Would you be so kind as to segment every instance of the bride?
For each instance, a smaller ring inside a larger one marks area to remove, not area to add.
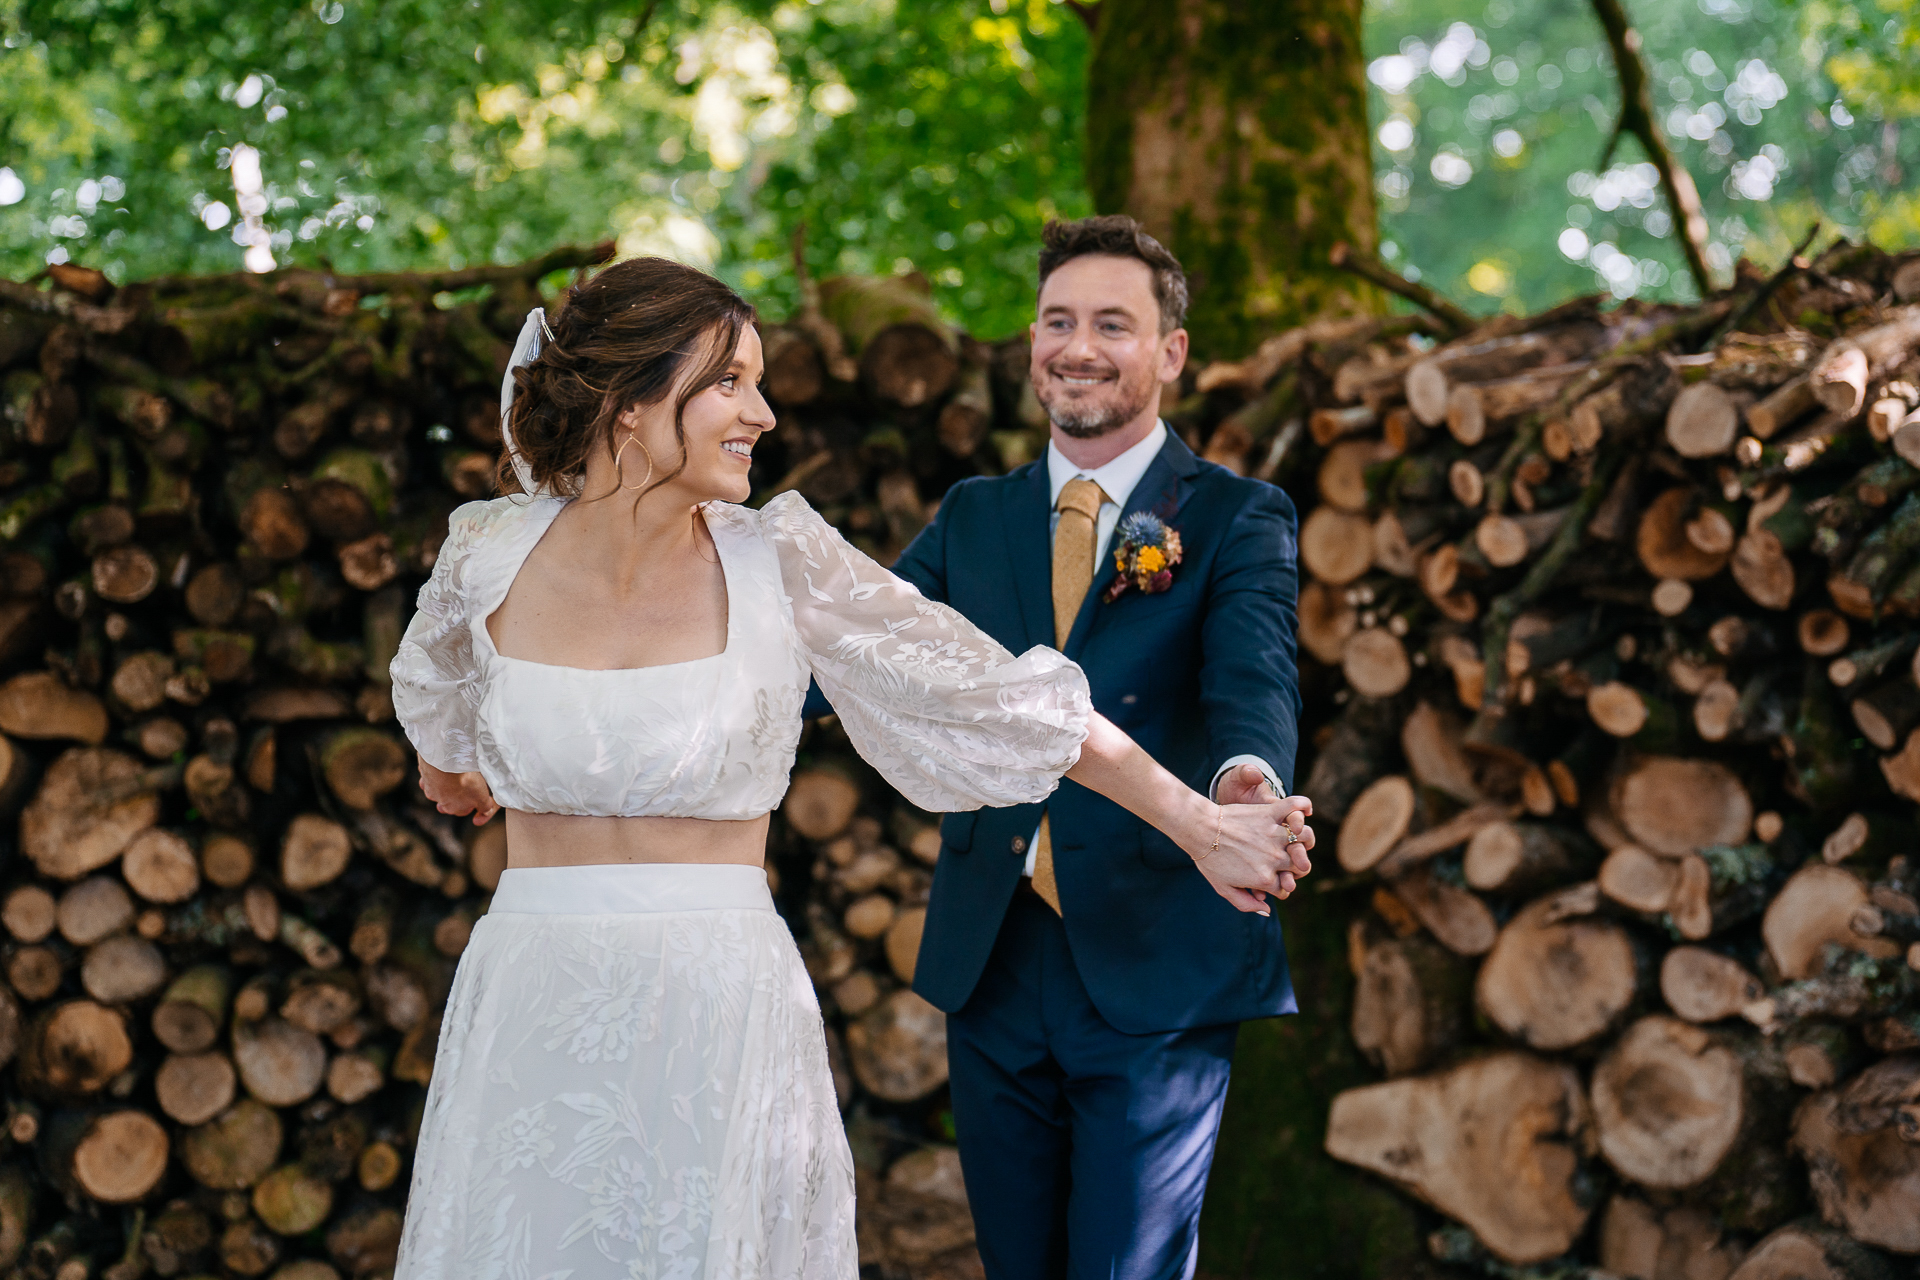
[[[485,820],[506,809],[509,866],[457,967],[418,1141],[397,1280],[594,1280],[713,1277],[849,1279],[857,1274],[852,1167],[830,1077],[818,1004],[787,928],[773,908],[762,865],[769,818],[788,785],[809,677],[818,678],[860,754],[913,803],[936,812],[1037,802],[1066,775],[1128,808],[1175,839],[1219,892],[1246,910],[1267,910],[1259,891],[1278,891],[1289,832],[1276,806],[1217,807],[1181,783],[1092,708],[1081,669],[1050,648],[1014,656],[951,609],[928,601],[849,545],[794,492],[747,509],[752,448],[776,422],[757,385],[763,361],[750,307],[720,281],[669,261],[618,263],[570,290],[557,320],[530,314],[502,394],[507,451],[524,493],[459,508],[393,667],[395,709],[419,755],[422,786],[443,812]]]

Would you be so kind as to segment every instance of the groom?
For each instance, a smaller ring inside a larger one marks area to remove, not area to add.
[[[1296,1011],[1278,918],[1234,909],[1168,838],[1097,794],[1066,780],[1044,804],[948,815],[913,987],[947,1014],[954,1118],[982,1255],[990,1280],[1192,1276],[1198,1223],[1239,1021]],[[1047,225],[1029,375],[1052,424],[1047,457],[1005,475],[959,483],[892,569],[932,599],[950,603],[1014,652],[1051,644],[1086,669],[1095,706],[1176,774],[1225,803],[1276,803],[1292,810],[1294,874],[1308,872],[1307,801],[1284,798],[1297,747],[1295,511],[1284,492],[1199,460],[1157,417],[1161,387],[1178,379],[1187,353],[1185,275],[1173,255],[1126,216]],[[1144,511],[1180,537],[1171,577],[1111,598],[1117,525]]]

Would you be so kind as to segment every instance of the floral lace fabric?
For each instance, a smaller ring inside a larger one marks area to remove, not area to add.
[[[1091,708],[1084,674],[1056,651],[1038,646],[1017,658],[954,610],[928,600],[845,541],[794,492],[775,497],[760,511],[714,502],[703,509],[726,575],[729,606],[725,651],[693,662],[625,670],[582,670],[500,656],[484,624],[566,500],[502,498],[460,507],[391,669],[396,713],[422,757],[444,771],[480,770],[501,805],[530,812],[747,819],[771,811],[786,792],[809,674],[818,679],[860,754],[917,806],[935,812],[1010,805],[1043,799],[1078,758]]]
[[[850,1280],[857,1274],[852,1175],[813,990],[784,924],[772,908],[608,911],[589,893],[575,915],[504,909],[505,879],[493,911],[477,924],[450,993],[418,1148],[396,1280]],[[459,508],[391,669],[397,716],[424,760],[446,771],[480,770],[501,805],[529,812],[746,819],[776,808],[788,786],[809,675],[818,677],[859,752],[914,803],[938,812],[1043,799],[1078,757],[1092,709],[1083,672],[1055,651],[1038,647],[1017,658],[953,610],[930,602],[839,537],[796,493],[758,510],[713,503],[703,509],[726,575],[728,635],[722,654],[670,666],[597,672],[516,660],[497,653],[485,625],[565,499],[506,497]],[[636,868],[567,868],[583,877]]]
[[[769,904],[766,910],[706,910],[604,915],[490,914],[478,922],[450,993],[419,1141],[396,1280],[851,1280],[857,1273],[852,1166],[832,1084],[818,1005],[787,928]]]

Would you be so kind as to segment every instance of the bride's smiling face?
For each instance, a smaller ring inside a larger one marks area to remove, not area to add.
[[[762,344],[754,326],[746,326],[720,379],[696,393],[687,403],[682,418],[685,446],[685,467],[664,487],[691,505],[712,500],[742,503],[751,495],[749,476],[753,449],[760,436],[775,426],[775,416],[758,385],[764,370]],[[617,449],[632,429],[635,446],[644,445],[655,466],[653,480],[646,480],[647,458],[639,447],[629,447],[620,460],[618,482],[637,490],[672,472],[682,457],[674,429],[674,404],[682,390],[678,388],[660,404],[628,410],[619,420],[614,441]],[[704,360],[688,360],[690,367],[704,364]]]

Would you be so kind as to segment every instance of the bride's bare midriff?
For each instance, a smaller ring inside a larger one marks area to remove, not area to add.
[[[581,816],[506,810],[508,868],[523,868],[652,863],[737,864],[761,866],[764,860],[769,824],[768,815],[736,822],[690,818]]]

